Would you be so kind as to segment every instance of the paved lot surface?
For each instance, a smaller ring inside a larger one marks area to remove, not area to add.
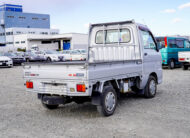
[[[105,138],[118,137],[118,138],[123,137],[152,138],[156,137],[161,138],[189,138],[190,134],[190,70],[184,72],[182,69],[168,70],[164,70],[164,80],[163,84],[159,86],[157,96],[153,99],[145,99],[141,97],[137,97],[132,95],[123,97],[119,102],[118,106],[114,115],[106,118],[99,116],[96,110],[96,107],[87,103],[80,105],[73,103],[63,106],[56,110],[50,111],[47,110],[42,107],[40,102],[37,98],[36,94],[32,93],[26,93],[23,85],[22,72],[22,67],[15,67],[10,69],[0,69],[0,138],[13,137],[29,137],[33,138],[37,137],[48,138],[81,137],[83,138],[88,137],[101,137]]]

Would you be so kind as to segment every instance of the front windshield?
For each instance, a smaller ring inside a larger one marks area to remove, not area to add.
[[[34,53],[38,55],[42,54],[44,53],[40,51]]]
[[[6,53],[3,55],[8,56],[17,56],[13,53]]]
[[[70,51],[63,51],[63,54],[70,54]]]
[[[86,53],[86,50],[81,50],[81,53],[84,53],[82,54]]]
[[[160,49],[165,48],[165,39],[163,38],[156,38],[156,40],[159,44],[160,42]]]
[[[71,54],[80,54],[80,52],[76,51],[71,51]]]
[[[36,55],[36,54],[32,52],[30,53],[29,54],[29,55],[35,57]]]
[[[46,51],[46,54],[59,54],[55,51]]]
[[[18,56],[23,56],[25,54],[23,53],[14,53]]]

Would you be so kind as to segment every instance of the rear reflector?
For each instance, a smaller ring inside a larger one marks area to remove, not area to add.
[[[184,58],[179,58],[179,61],[184,61],[186,59]]]
[[[85,84],[77,84],[77,92],[85,92],[86,91],[86,87]]]
[[[26,88],[31,89],[33,89],[33,82],[28,82],[27,80],[26,84]]]

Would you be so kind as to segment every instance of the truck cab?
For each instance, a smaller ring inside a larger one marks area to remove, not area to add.
[[[132,19],[132,21],[114,22],[107,23],[91,24],[89,30],[89,41],[86,61],[74,62],[61,62],[26,64],[24,67],[24,78],[27,91],[37,93],[39,98],[44,106],[49,109],[55,109],[61,104],[66,104],[70,102],[82,103],[88,101],[90,101],[93,105],[97,106],[97,110],[104,116],[109,116],[113,114],[116,108],[118,97],[120,97],[122,93],[128,93],[133,91],[139,94],[143,94],[146,98],[152,98],[156,95],[157,89],[157,85],[162,82],[162,61],[158,46],[153,35],[147,26],[135,23]]]

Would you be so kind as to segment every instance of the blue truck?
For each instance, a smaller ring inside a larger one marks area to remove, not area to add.
[[[168,68],[173,69],[177,66],[180,66],[181,64],[178,60],[178,52],[185,51],[190,51],[190,43],[188,39],[180,37],[156,37],[157,42],[160,43],[160,49],[161,47],[160,51],[162,55],[162,65],[164,66],[168,66]]]

